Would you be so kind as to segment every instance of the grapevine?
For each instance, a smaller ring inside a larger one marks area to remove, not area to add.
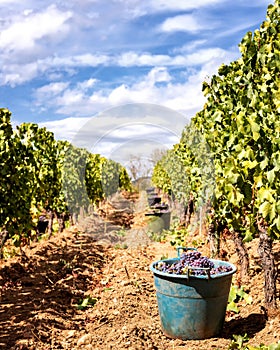
[[[280,22],[280,9],[279,1],[268,7],[267,18],[262,24],[259,30],[247,33],[239,45],[241,57],[228,65],[221,65],[217,74],[212,77],[210,82],[203,82],[203,91],[207,99],[203,109],[193,117],[188,132],[174,148],[182,157],[190,186],[184,188],[180,191],[192,191],[197,199],[201,190],[199,185],[202,180],[202,173],[195,174],[196,165],[198,161],[198,154],[192,159],[192,152],[188,145],[188,138],[189,132],[192,128],[202,135],[208,147],[208,155],[213,161],[215,186],[210,203],[210,208],[208,217],[209,241],[212,235],[218,243],[220,233],[225,230],[232,235],[239,255],[241,267],[241,276],[245,276],[248,272],[249,266],[249,258],[245,244],[250,242],[254,238],[259,237],[259,250],[264,271],[265,285],[265,302],[268,307],[276,308],[276,288],[275,279],[276,271],[274,259],[272,252],[272,241],[280,238],[280,185],[278,180],[280,173],[280,124],[279,117],[280,109],[279,74],[280,66],[279,62],[280,48],[279,42]],[[217,247],[216,253],[218,253],[218,244],[212,244]],[[193,161],[188,164],[188,158]],[[192,187],[193,183],[199,186]]]
[[[0,251],[9,237],[17,245],[21,246],[27,243],[39,234],[39,224],[47,218],[48,235],[52,235],[54,219],[58,221],[60,231],[64,230],[66,218],[70,218],[74,222],[81,211],[86,211],[90,204],[96,203],[121,189],[131,190],[130,179],[125,168],[118,163],[90,153],[86,150],[73,146],[70,142],[55,140],[53,133],[32,123],[24,123],[13,129],[10,121],[11,112],[3,107],[0,111],[0,132],[1,136],[0,145],[1,182],[0,191],[1,200],[0,213]]]

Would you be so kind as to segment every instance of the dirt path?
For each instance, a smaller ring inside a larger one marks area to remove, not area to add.
[[[55,349],[89,349],[96,350],[116,349],[147,350],[198,349],[202,350],[217,349],[228,349],[233,334],[247,334],[250,338],[250,344],[254,345],[274,343],[279,340],[280,328],[279,315],[268,320],[263,311],[263,282],[256,251],[257,241],[253,242],[249,250],[253,261],[251,278],[246,287],[252,297],[252,305],[239,302],[240,314],[228,313],[223,331],[219,337],[200,341],[184,341],[170,339],[164,336],[161,330],[152,275],[148,265],[164,256],[175,257],[175,252],[168,242],[163,243],[151,242],[141,222],[141,212],[146,209],[142,205],[138,212],[139,224],[124,234],[123,230],[115,227],[110,232],[107,222],[106,233],[104,229],[105,225],[97,216],[90,217],[82,232],[77,229],[67,230],[62,234],[53,236],[49,241],[42,241],[26,250],[26,257],[16,257],[0,263],[0,290],[1,294],[0,323],[0,349],[50,350]],[[229,261],[236,262],[236,257],[231,245],[228,243],[222,248],[227,249]],[[92,234],[93,227],[99,227],[99,233]],[[208,250],[205,244],[200,247],[201,252]],[[125,241],[126,249],[120,246]],[[278,244],[274,249],[280,251]]]

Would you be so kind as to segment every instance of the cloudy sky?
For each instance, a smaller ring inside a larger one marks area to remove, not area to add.
[[[151,142],[168,145],[176,140],[185,123],[202,108],[204,100],[201,90],[202,82],[215,73],[220,64],[230,62],[240,57],[238,45],[245,34],[258,28],[265,19],[267,6],[274,1],[264,0],[245,1],[241,0],[88,0],[43,0],[0,0],[0,106],[9,108],[13,116],[13,123],[35,122],[55,132],[56,138],[83,141],[86,131],[91,133],[91,149],[108,135],[106,143],[107,155],[128,144],[130,150],[137,149],[139,145]],[[134,111],[126,105],[135,105]],[[132,138],[138,141],[132,146]]]

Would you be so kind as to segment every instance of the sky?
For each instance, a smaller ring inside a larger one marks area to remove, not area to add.
[[[240,57],[238,45],[246,33],[258,29],[266,17],[267,6],[274,2],[267,0],[246,1],[242,0],[84,0],[53,0],[0,0],[0,107],[8,108],[12,113],[13,125],[28,122],[36,123],[54,132],[56,139],[66,139],[75,144],[119,161],[127,162],[132,153],[147,157],[153,148],[169,148],[180,139],[181,132],[192,116],[203,108],[205,100],[201,90],[203,81],[210,79],[222,63],[227,64]]]

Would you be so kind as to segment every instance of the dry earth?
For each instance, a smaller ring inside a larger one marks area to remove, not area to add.
[[[25,255],[0,261],[0,349],[19,349],[38,350],[67,349],[71,350],[86,349],[103,350],[110,349],[153,350],[194,349],[206,350],[213,349],[228,349],[233,334],[248,335],[250,339],[249,344],[254,345],[275,343],[280,340],[280,323],[279,312],[268,318],[264,311],[263,278],[257,252],[257,239],[250,246],[249,251],[252,261],[250,278],[245,285],[247,290],[252,297],[252,304],[248,305],[244,301],[238,303],[239,313],[228,312],[223,330],[219,337],[203,340],[187,340],[171,339],[164,336],[161,330],[152,275],[148,265],[164,256],[173,257],[176,253],[169,243],[152,242],[146,234],[143,216],[145,208],[138,203],[137,219],[134,227],[126,232],[113,225],[106,223],[95,215],[86,219],[80,227],[74,227],[54,236],[49,240],[43,240],[25,249]],[[222,249],[226,251],[228,260],[237,264],[237,258],[230,241],[222,241]],[[207,244],[203,244],[204,237],[199,237],[200,245],[198,249],[207,255]],[[275,257],[279,260],[280,252],[280,244],[274,244]],[[280,279],[278,274],[278,292],[280,289]],[[190,237],[189,246],[195,237]],[[235,284],[239,280],[236,273]]]

